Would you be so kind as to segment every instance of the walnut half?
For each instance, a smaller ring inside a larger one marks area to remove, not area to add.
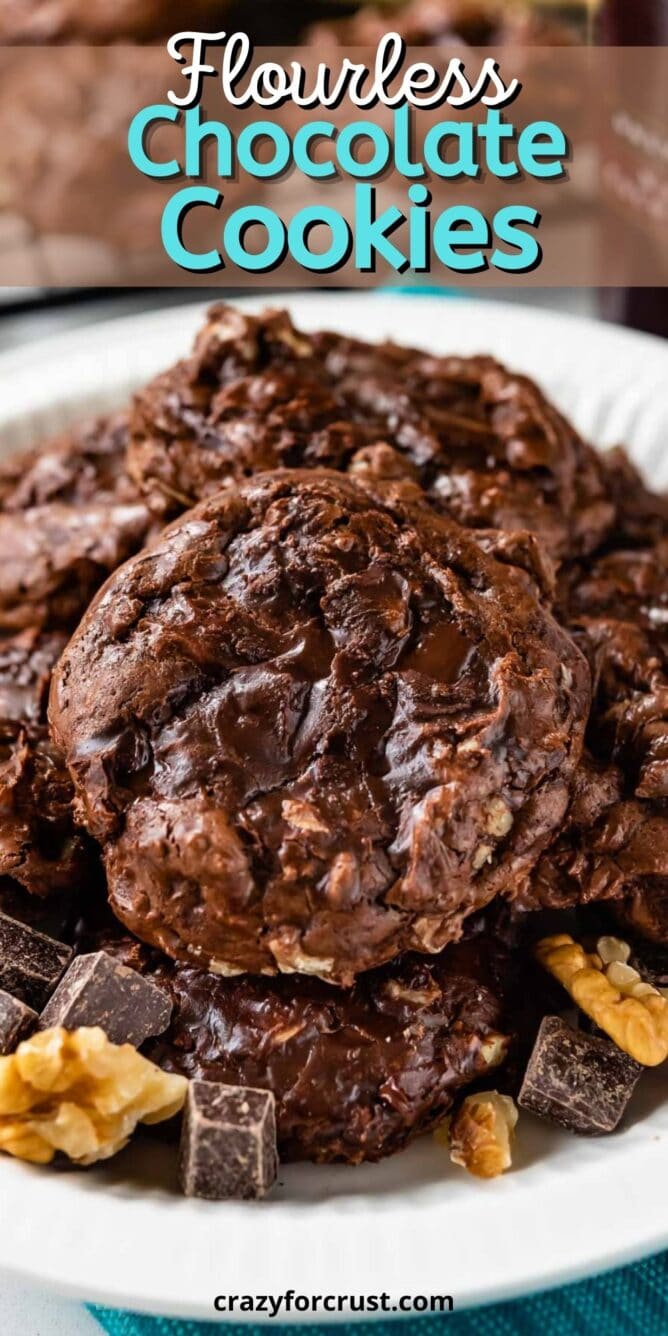
[[[644,1066],[656,1066],[668,1059],[668,1000],[648,985],[643,985],[639,975],[620,961],[612,961],[604,974],[599,965],[600,957],[588,955],[583,947],[565,933],[542,939],[535,947],[536,958],[563,986],[578,1006],[625,1052]]]
[[[13,1055],[0,1058],[0,1150],[33,1163],[48,1164],[60,1150],[75,1163],[86,1165],[111,1157],[126,1145],[138,1122],[155,1123],[168,1119],[184,1107],[187,1079],[166,1073],[138,1053],[130,1044],[113,1045],[100,1028],[83,1028],[70,1032],[58,1028],[42,1031],[21,1043]]]
[[[483,1178],[494,1178],[510,1168],[512,1160],[511,1146],[518,1115],[513,1099],[494,1091],[471,1094],[465,1098],[450,1124],[450,1157],[453,1162],[465,1168],[473,1175]]]

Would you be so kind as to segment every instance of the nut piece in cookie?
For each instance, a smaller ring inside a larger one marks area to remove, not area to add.
[[[50,1163],[58,1151],[77,1164],[88,1165],[109,1158],[124,1148],[138,1123],[156,1124],[172,1117],[184,1106],[187,1084],[183,1078],[163,1072],[129,1045],[113,1046],[100,1028],[83,1028],[73,1032],[57,1029],[43,1031],[22,1042],[12,1056],[0,1058],[0,1150],[21,1159],[40,1164]]]
[[[195,1080],[189,1084],[184,1114],[179,1161],[180,1182],[185,1195],[214,1200],[263,1198],[276,1180],[278,1164],[276,1142],[275,1099],[271,1091],[225,1085]]]
[[[422,486],[436,508],[475,528],[527,529],[539,535],[552,557],[592,551],[611,526],[614,516],[600,460],[528,378],[515,374],[488,357],[437,356],[389,343],[375,345],[333,333],[306,334],[294,328],[286,311],[267,311],[256,317],[219,304],[212,308],[189,357],[161,375],[137,395],[130,423],[129,471],[155,508],[172,515],[224,485],[261,470],[282,467],[331,468],[395,480],[400,475]]]
[[[72,948],[0,913],[0,987],[38,1011],[42,1009],[72,958]]]
[[[72,1031],[82,1027],[99,1026],[114,1044],[130,1043],[138,1048],[149,1038],[160,1034],[167,1028],[172,1008],[168,994],[102,951],[78,956],[70,965],[48,1002],[40,1018],[39,1029],[59,1027]]]
[[[503,1064],[513,1038],[512,995],[520,962],[496,940],[482,936],[449,947],[435,959],[411,956],[360,976],[349,991],[303,976],[225,979],[174,963],[128,938],[104,942],[106,948],[167,991],[173,1002],[172,1020],[166,1033],[146,1046],[147,1055],[166,1069],[179,1072],[194,1080],[272,1090],[275,1097],[279,1148],[282,1159],[355,1163],[380,1160],[444,1119],[457,1092],[478,1080],[486,1081]]]
[[[499,894],[515,897],[567,806],[569,781],[580,754],[590,686],[584,659],[539,602],[525,574],[492,559],[465,530],[428,510],[409,514],[399,503],[382,505],[340,474],[300,470],[268,473],[203,502],[112,577],[81,623],[58,665],[50,706],[52,729],[72,773],[87,829],[102,844],[113,912],[140,938],[175,957],[220,974],[308,972],[341,984],[408,948],[433,954],[460,935],[464,918]]]
[[[598,1135],[614,1131],[625,1112],[643,1068],[608,1039],[574,1030],[557,1016],[547,1016],[543,1020],[528,1064],[519,1098],[520,1105],[541,1117],[581,1135]]]

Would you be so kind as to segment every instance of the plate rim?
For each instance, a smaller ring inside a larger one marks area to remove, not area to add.
[[[668,344],[660,339],[600,323],[591,317],[541,309],[515,302],[508,304],[448,294],[407,294],[402,291],[372,293],[292,292],[240,298],[221,292],[220,296],[239,308],[252,310],[265,305],[288,304],[300,320],[307,314],[317,323],[338,326],[350,311],[349,329],[359,328],[355,313],[383,307],[389,320],[393,311],[401,314],[401,337],[420,343],[418,311],[424,320],[425,306],[433,315],[440,302],[447,302],[455,320],[451,343],[457,347],[456,314],[460,310],[466,321],[479,321],[482,329],[481,350],[485,350],[485,330],[506,324],[511,329],[540,329],[546,337],[553,333],[562,338],[566,326],[575,340],[595,343],[600,359],[618,357],[640,369],[644,364],[647,384],[666,383],[665,368],[668,363]],[[97,393],[121,383],[120,369],[124,362],[118,349],[131,351],[155,331],[160,346],[189,333],[209,302],[201,299],[191,303],[121,316],[44,338],[0,354],[0,371],[10,383],[6,400],[0,409],[0,442],[16,419],[32,414],[32,407],[25,403],[26,388],[37,366],[53,378],[57,367],[74,363],[94,364],[98,373]],[[57,1252],[46,1274],[28,1252],[22,1261],[0,1240],[0,1273],[74,1300],[161,1314],[238,1322],[256,1322],[257,1314],[238,1314],[216,1318],[207,1301],[191,1296],[176,1304],[173,1298],[161,1303],[160,1294],[143,1294],[140,1277],[135,1275],[130,1286],[122,1279],[104,1285],[91,1276],[90,1282],[73,1276],[70,1257],[60,1256],[62,1266],[71,1266],[67,1276],[55,1275]],[[668,1246],[668,1221],[661,1223],[658,1217],[635,1241],[626,1237],[616,1246],[608,1245],[605,1257],[562,1260],[549,1256],[542,1269],[535,1264],[525,1278],[516,1274],[508,1281],[501,1277],[468,1291],[458,1302],[455,1278],[451,1278],[457,1311],[533,1293],[609,1270]],[[437,1204],[418,1201],[396,1208],[391,1217],[414,1228],[416,1212],[437,1222],[439,1213]],[[290,1314],[290,1323],[357,1321],[373,1320],[373,1315],[347,1314]],[[355,1207],[342,1209],[339,1216],[350,1230],[376,1209],[372,1195],[363,1210],[360,1198],[351,1198]],[[635,1180],[624,1164],[624,1153],[616,1162],[627,1193],[633,1200]],[[0,1161],[0,1190],[16,1170],[17,1181],[24,1167]],[[226,1230],[237,1206],[217,1207]],[[520,1197],[530,1195],[530,1166],[524,1170],[527,1180],[519,1185]],[[308,1215],[320,1214],[326,1203],[308,1203]],[[88,387],[67,391],[72,406]],[[107,1190],[103,1184],[92,1194],[104,1202]],[[17,1226],[17,1245],[27,1239],[24,1229]],[[637,1152],[644,1144],[641,1132],[632,1142]],[[257,1234],[271,1236],[271,1226],[262,1224]],[[316,1292],[308,1279],[299,1282],[305,1291]],[[492,1185],[488,1201],[501,1200]],[[578,1188],[578,1174],[573,1174],[572,1187],[575,1195]],[[304,1220],[304,1203],[300,1202],[300,1233]],[[443,1201],[448,1200],[449,1180],[445,1179]],[[272,1219],[283,1204],[279,1200],[270,1214]],[[471,1194],[482,1191],[478,1184],[470,1183]],[[516,364],[509,347],[507,362]],[[41,1197],[50,1197],[53,1192],[42,1189]],[[336,1214],[338,1202],[326,1208]],[[501,1195],[509,1184],[498,1183]],[[476,1215],[472,1205],[463,1214]],[[190,1213],[181,1209],[181,1218],[188,1219]],[[415,1289],[409,1278],[404,1289]],[[21,1194],[20,1186],[13,1194],[18,1199]],[[142,1204],[148,1209],[152,1204],[148,1199]],[[663,1151],[665,1160],[667,1142],[664,1138]],[[341,1248],[347,1247],[347,1241],[342,1237]],[[497,1205],[490,1214],[500,1214]]]

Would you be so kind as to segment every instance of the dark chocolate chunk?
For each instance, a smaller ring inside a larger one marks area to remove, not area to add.
[[[266,1194],[274,1182],[277,1171],[275,1100],[271,1091],[194,1080],[189,1084],[180,1148],[180,1182],[185,1195],[215,1200],[260,1198]]]
[[[628,1104],[643,1068],[606,1038],[574,1030],[559,1017],[547,1016],[543,1020],[528,1064],[519,1098],[519,1104],[534,1113],[578,1134],[599,1134],[612,1132],[618,1124]]]
[[[72,1030],[82,1026],[100,1026],[114,1044],[131,1043],[137,1048],[147,1039],[161,1034],[168,1027],[173,1005],[165,991],[115,960],[104,951],[80,956],[73,961],[43,1011],[39,1024],[41,1029],[59,1026]]]
[[[73,956],[72,948],[35,930],[0,912],[0,986],[36,1010],[41,1011]]]
[[[36,1025],[38,1018],[37,1013],[19,999],[0,989],[0,1055],[7,1055],[14,1051],[22,1039],[26,1037]]]

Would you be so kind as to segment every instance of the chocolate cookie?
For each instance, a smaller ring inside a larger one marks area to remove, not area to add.
[[[602,463],[529,379],[510,372],[489,357],[438,357],[387,343],[375,345],[329,333],[306,335],[295,330],[284,311],[251,317],[224,306],[216,306],[198,336],[192,356],[160,376],[137,396],[131,419],[130,473],[159,510],[174,514],[234,479],[275,467],[325,467],[406,477],[424,488],[435,506],[468,526],[537,532],[554,557],[594,550],[612,524],[614,510],[606,491]]]
[[[73,821],[74,788],[61,755],[48,733],[46,711],[51,673],[74,624],[110,570],[142,544],[150,517],[124,470],[127,430],[125,418],[120,416],[83,424],[32,451],[16,453],[0,463],[0,877],[9,877],[39,897],[74,889],[100,876],[99,858],[90,839]]]
[[[605,462],[618,516],[616,532],[594,558],[564,566],[559,581],[558,613],[590,661],[595,688],[587,736],[589,752],[576,777],[573,799],[564,831],[538,864],[530,899],[560,905],[596,899],[613,899],[615,912],[635,931],[659,941],[668,941],[668,901],[665,872],[668,867],[668,500],[648,491],[624,454],[617,452]]]
[[[124,471],[127,422],[122,418],[104,419],[72,430],[41,449],[12,456],[0,465],[0,632],[41,626],[56,629],[71,629],[108,573],[142,545],[149,526],[149,514]]]
[[[30,628],[11,637],[0,637],[0,878],[8,877],[39,897],[73,889],[94,878],[100,863],[86,834],[74,825],[72,806],[75,791],[58,748],[50,740],[46,723],[46,709],[51,672],[68,639],[61,633],[43,633]]]
[[[540,604],[525,572],[495,561],[463,529],[433,513],[380,505],[349,480],[328,472],[283,471],[225,489],[174,524],[148,551],[124,565],[93,604],[60,661],[51,698],[51,722],[76,784],[88,830],[103,846],[114,913],[138,936],[174,956],[225,973],[307,972],[343,984],[408,947],[434,953],[459,935],[464,918],[499,894],[515,896],[566,809],[571,773],[580,755],[590,685],[584,659]]]
[[[627,546],[625,533],[591,562],[570,568],[562,577],[558,607],[560,619],[567,625],[591,663],[595,694],[589,730],[590,742],[594,753],[621,764],[629,791],[637,798],[664,800],[668,795],[668,531],[648,546]]]
[[[614,906],[619,922],[643,938],[668,947],[668,877],[658,875],[649,880],[640,878],[628,887],[623,900]],[[668,867],[668,819],[665,819],[662,834],[662,868]]]
[[[565,908],[594,901],[632,898],[639,915],[644,897],[653,898],[655,890],[661,895],[662,872],[668,864],[668,810],[654,803],[641,802],[627,796],[622,770],[607,762],[596,762],[587,755],[576,773],[571,804],[561,833],[539,860],[528,891],[519,898],[526,907]],[[648,904],[644,912],[648,920],[655,916]]]
[[[512,959],[504,947],[490,938],[480,937],[451,947],[431,961],[413,955],[362,976],[350,991],[333,988],[319,980],[299,978],[224,980],[192,968],[177,965],[129,939],[104,946],[166,990],[174,1005],[168,1032],[145,1046],[144,1052],[162,1066],[192,1078],[271,1089],[275,1096],[281,1158],[356,1163],[388,1156],[444,1117],[459,1089],[496,1069],[506,1056],[512,1036],[508,999]]]

